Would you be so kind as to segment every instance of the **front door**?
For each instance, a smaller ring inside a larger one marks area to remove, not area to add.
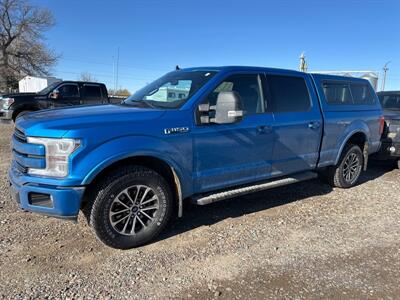
[[[219,84],[213,92],[205,99],[203,103],[215,104],[219,92],[226,91],[234,91],[238,93],[243,103],[244,115],[242,121],[232,124],[197,124],[193,130],[195,155],[194,160],[195,193],[219,189],[263,179],[270,177],[272,154],[274,139],[272,131],[273,118],[272,113],[265,112],[265,103],[261,83],[262,75],[256,74],[236,74],[229,76]]]
[[[273,151],[272,176],[278,176],[292,174],[298,172],[315,169],[319,156],[319,151],[323,126],[321,113],[318,101],[310,79],[307,75],[300,74],[291,76],[275,74],[266,74],[266,92],[268,111],[272,112],[274,116],[274,120],[273,131],[276,138]]]
[[[66,83],[57,87],[59,94],[58,98],[53,100],[53,107],[75,106],[81,104],[80,101],[80,94],[78,84],[72,83]]]

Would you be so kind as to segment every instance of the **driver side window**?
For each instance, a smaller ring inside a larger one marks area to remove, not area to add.
[[[245,115],[249,115],[261,113],[265,112],[265,110],[259,75],[257,74],[238,74],[227,77],[222,83],[221,82],[218,86],[213,92],[209,94],[205,102],[215,106],[219,92],[228,92],[233,91],[237,93],[240,97],[242,101]]]
[[[59,93],[62,98],[70,98],[79,97],[79,93],[78,86],[74,84],[65,84],[58,88]]]

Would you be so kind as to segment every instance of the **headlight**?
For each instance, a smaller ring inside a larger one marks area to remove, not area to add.
[[[14,102],[14,98],[3,98],[2,100],[1,98],[2,107],[4,110],[8,110],[10,107]]]
[[[388,137],[393,139],[398,135],[400,134],[400,123],[396,122],[392,122],[388,124]]]
[[[68,175],[69,167],[69,158],[72,153],[80,146],[80,141],[72,139],[59,139],[47,138],[27,137],[27,143],[45,145],[45,149],[46,169],[40,169],[28,168],[28,174],[34,175],[38,175],[54,177],[65,177]]]

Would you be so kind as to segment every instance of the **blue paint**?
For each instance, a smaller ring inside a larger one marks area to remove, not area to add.
[[[9,172],[10,181],[19,192],[21,199],[21,207],[27,210],[58,216],[76,216],[79,211],[83,190],[75,187],[88,187],[102,170],[123,159],[139,156],[150,156],[162,160],[175,170],[181,183],[183,199],[197,194],[308,170],[312,170],[336,164],[346,141],[357,131],[366,135],[370,153],[378,151],[380,144],[379,117],[383,114],[378,100],[373,106],[352,105],[336,107],[327,104],[320,84],[324,79],[367,82],[363,80],[324,75],[314,75],[287,70],[251,67],[209,67],[185,69],[178,72],[190,72],[198,70],[218,72],[184,104],[178,109],[139,108],[115,105],[70,108],[42,111],[26,115],[18,120],[15,126],[27,136],[80,139],[82,145],[70,158],[69,175],[65,178],[49,178],[24,174],[17,170],[17,162],[26,167],[41,165],[42,159],[16,156]],[[305,80],[310,97],[311,107],[307,112],[268,112],[244,116],[243,120],[234,124],[214,124],[202,125],[196,123],[196,110],[205,97],[229,75],[242,73],[253,74],[270,74],[301,77]],[[31,191],[51,194],[56,205],[51,209],[28,205],[26,195]],[[43,155],[43,146],[24,143],[13,139],[13,148],[21,153]],[[165,135],[165,128],[188,128],[182,133]]]

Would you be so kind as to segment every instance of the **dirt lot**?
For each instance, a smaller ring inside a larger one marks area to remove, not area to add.
[[[10,138],[13,126],[2,124],[0,128],[0,298],[97,298],[101,297],[118,298],[156,299],[172,297],[206,299],[259,298],[314,299],[327,298],[394,299],[400,297],[400,172],[390,166],[374,165],[364,174],[360,185],[350,190],[333,189],[317,180],[277,189],[203,207],[186,205],[183,218],[174,223],[156,242],[144,247],[127,251],[120,251],[107,248],[97,241],[82,217],[77,224],[19,211],[16,204],[10,201],[6,174],[10,159]]]

